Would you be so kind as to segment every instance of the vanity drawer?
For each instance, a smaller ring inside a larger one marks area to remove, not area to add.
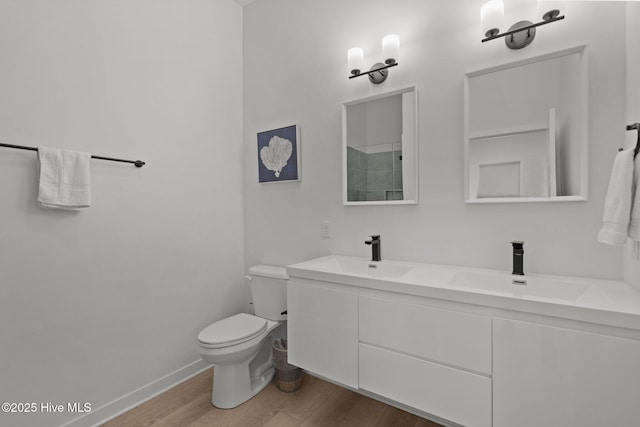
[[[415,304],[366,296],[359,296],[359,342],[371,344],[448,365],[484,374],[491,375],[492,369],[492,326],[490,317],[441,309]]]
[[[491,427],[492,419],[492,382],[490,378],[375,347],[360,343],[359,348],[359,387],[370,392],[468,427]]]

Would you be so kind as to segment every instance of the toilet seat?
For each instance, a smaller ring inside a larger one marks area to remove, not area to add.
[[[262,334],[267,328],[267,321],[262,318],[244,313],[241,313],[213,323],[201,331],[198,336],[198,341],[203,347],[210,348],[219,348],[228,347],[246,342]]]

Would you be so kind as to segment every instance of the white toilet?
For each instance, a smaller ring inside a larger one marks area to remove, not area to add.
[[[248,400],[266,387],[273,378],[274,370],[272,363],[272,344],[275,339],[286,336],[286,282],[288,278],[285,267],[259,265],[249,268],[249,275],[245,278],[250,281],[251,293],[255,315],[241,313],[216,322],[203,329],[198,335],[198,352],[204,360],[215,365],[212,393],[212,404],[219,408],[233,408]]]

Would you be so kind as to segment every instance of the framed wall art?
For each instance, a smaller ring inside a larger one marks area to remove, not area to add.
[[[291,181],[300,181],[300,150],[299,127],[295,125],[257,133],[258,163],[258,174],[260,183],[265,183]]]

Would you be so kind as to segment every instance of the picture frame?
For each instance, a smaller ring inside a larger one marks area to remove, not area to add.
[[[258,177],[259,183],[266,183],[283,182],[300,181],[300,149],[299,126],[293,125],[257,133],[258,169]]]

